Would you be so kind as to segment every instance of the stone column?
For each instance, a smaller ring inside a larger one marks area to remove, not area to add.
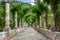
[[[40,27],[42,27],[42,17],[40,15]]]
[[[55,31],[56,31],[54,19],[54,14],[51,13],[51,25],[50,30]]]
[[[6,6],[6,10],[5,21],[5,28],[4,28],[6,31],[10,29],[10,5],[9,0],[5,0]]]
[[[46,30],[46,22],[45,17],[46,13],[44,13],[43,16],[43,26]]]
[[[15,11],[15,28],[17,28],[17,11]]]

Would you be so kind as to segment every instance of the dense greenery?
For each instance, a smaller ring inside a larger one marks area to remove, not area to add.
[[[0,1],[0,6],[1,4],[0,9],[0,29],[2,29],[5,25],[5,18],[4,20],[5,16],[5,5],[3,0],[1,3]]]
[[[27,24],[33,26],[35,24],[37,26],[45,28],[50,29],[53,25],[52,26],[50,20],[51,22],[51,14],[55,15],[54,16],[54,20],[55,26],[54,26],[57,31],[60,31],[60,0],[56,1],[58,0],[42,0],[44,1],[39,0],[35,0],[35,5],[32,6],[32,5],[28,3],[20,2],[14,0],[10,2],[10,27],[13,29],[15,26],[15,12],[17,12],[17,22],[18,26],[17,24],[18,28],[20,24],[19,24],[21,21],[21,28],[23,26],[23,22],[29,23]],[[5,2],[4,1],[0,1],[0,6],[1,4],[0,9],[0,27],[2,27],[2,29],[5,25],[5,14],[6,16],[5,11]],[[49,7],[50,5],[50,9]]]

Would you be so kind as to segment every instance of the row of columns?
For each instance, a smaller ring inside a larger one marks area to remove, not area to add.
[[[11,29],[10,26],[10,0],[5,0],[5,4],[6,4],[5,8],[6,8],[5,20],[5,28],[2,30],[6,30],[6,31]],[[15,11],[15,28],[17,28],[17,11]]]

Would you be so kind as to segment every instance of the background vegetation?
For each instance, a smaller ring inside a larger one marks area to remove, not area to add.
[[[19,2],[19,1],[16,1],[16,0],[10,1],[10,15],[9,16],[10,16],[10,27],[11,27],[11,29],[14,29],[15,28],[15,18],[17,20],[17,27],[20,27],[21,26],[21,27],[24,27],[24,23],[29,25],[28,26],[32,26],[33,27],[33,25],[37,27],[38,26],[38,27],[46,28],[46,29],[51,29],[52,31],[60,31],[60,0],[43,0],[42,2],[41,0],[35,0],[35,2],[34,1],[35,5],[33,5],[33,6],[30,4],[29,3]],[[0,5],[2,5],[0,6],[0,29],[3,30],[4,27],[5,27],[5,23],[6,21],[5,21],[5,15],[6,15],[6,12],[5,11],[7,10],[5,9],[5,2],[4,1],[0,1]],[[17,19],[16,18],[15,15],[17,15]],[[16,12],[18,13],[16,14]],[[53,15],[52,14],[53,14]],[[25,22],[26,22],[26,23]]]

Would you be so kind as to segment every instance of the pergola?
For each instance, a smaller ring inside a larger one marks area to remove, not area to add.
[[[6,12],[5,10],[6,13],[5,18],[6,24],[5,25],[5,29],[3,30],[10,30],[11,29],[10,26],[10,15],[9,17],[10,13],[10,2],[13,1],[17,1],[27,3],[33,5],[34,5],[34,0],[3,0],[1,1],[5,1],[6,7],[5,5]],[[16,25],[17,22],[15,24],[17,28],[17,23]],[[16,17],[17,17],[17,16],[16,15]]]

